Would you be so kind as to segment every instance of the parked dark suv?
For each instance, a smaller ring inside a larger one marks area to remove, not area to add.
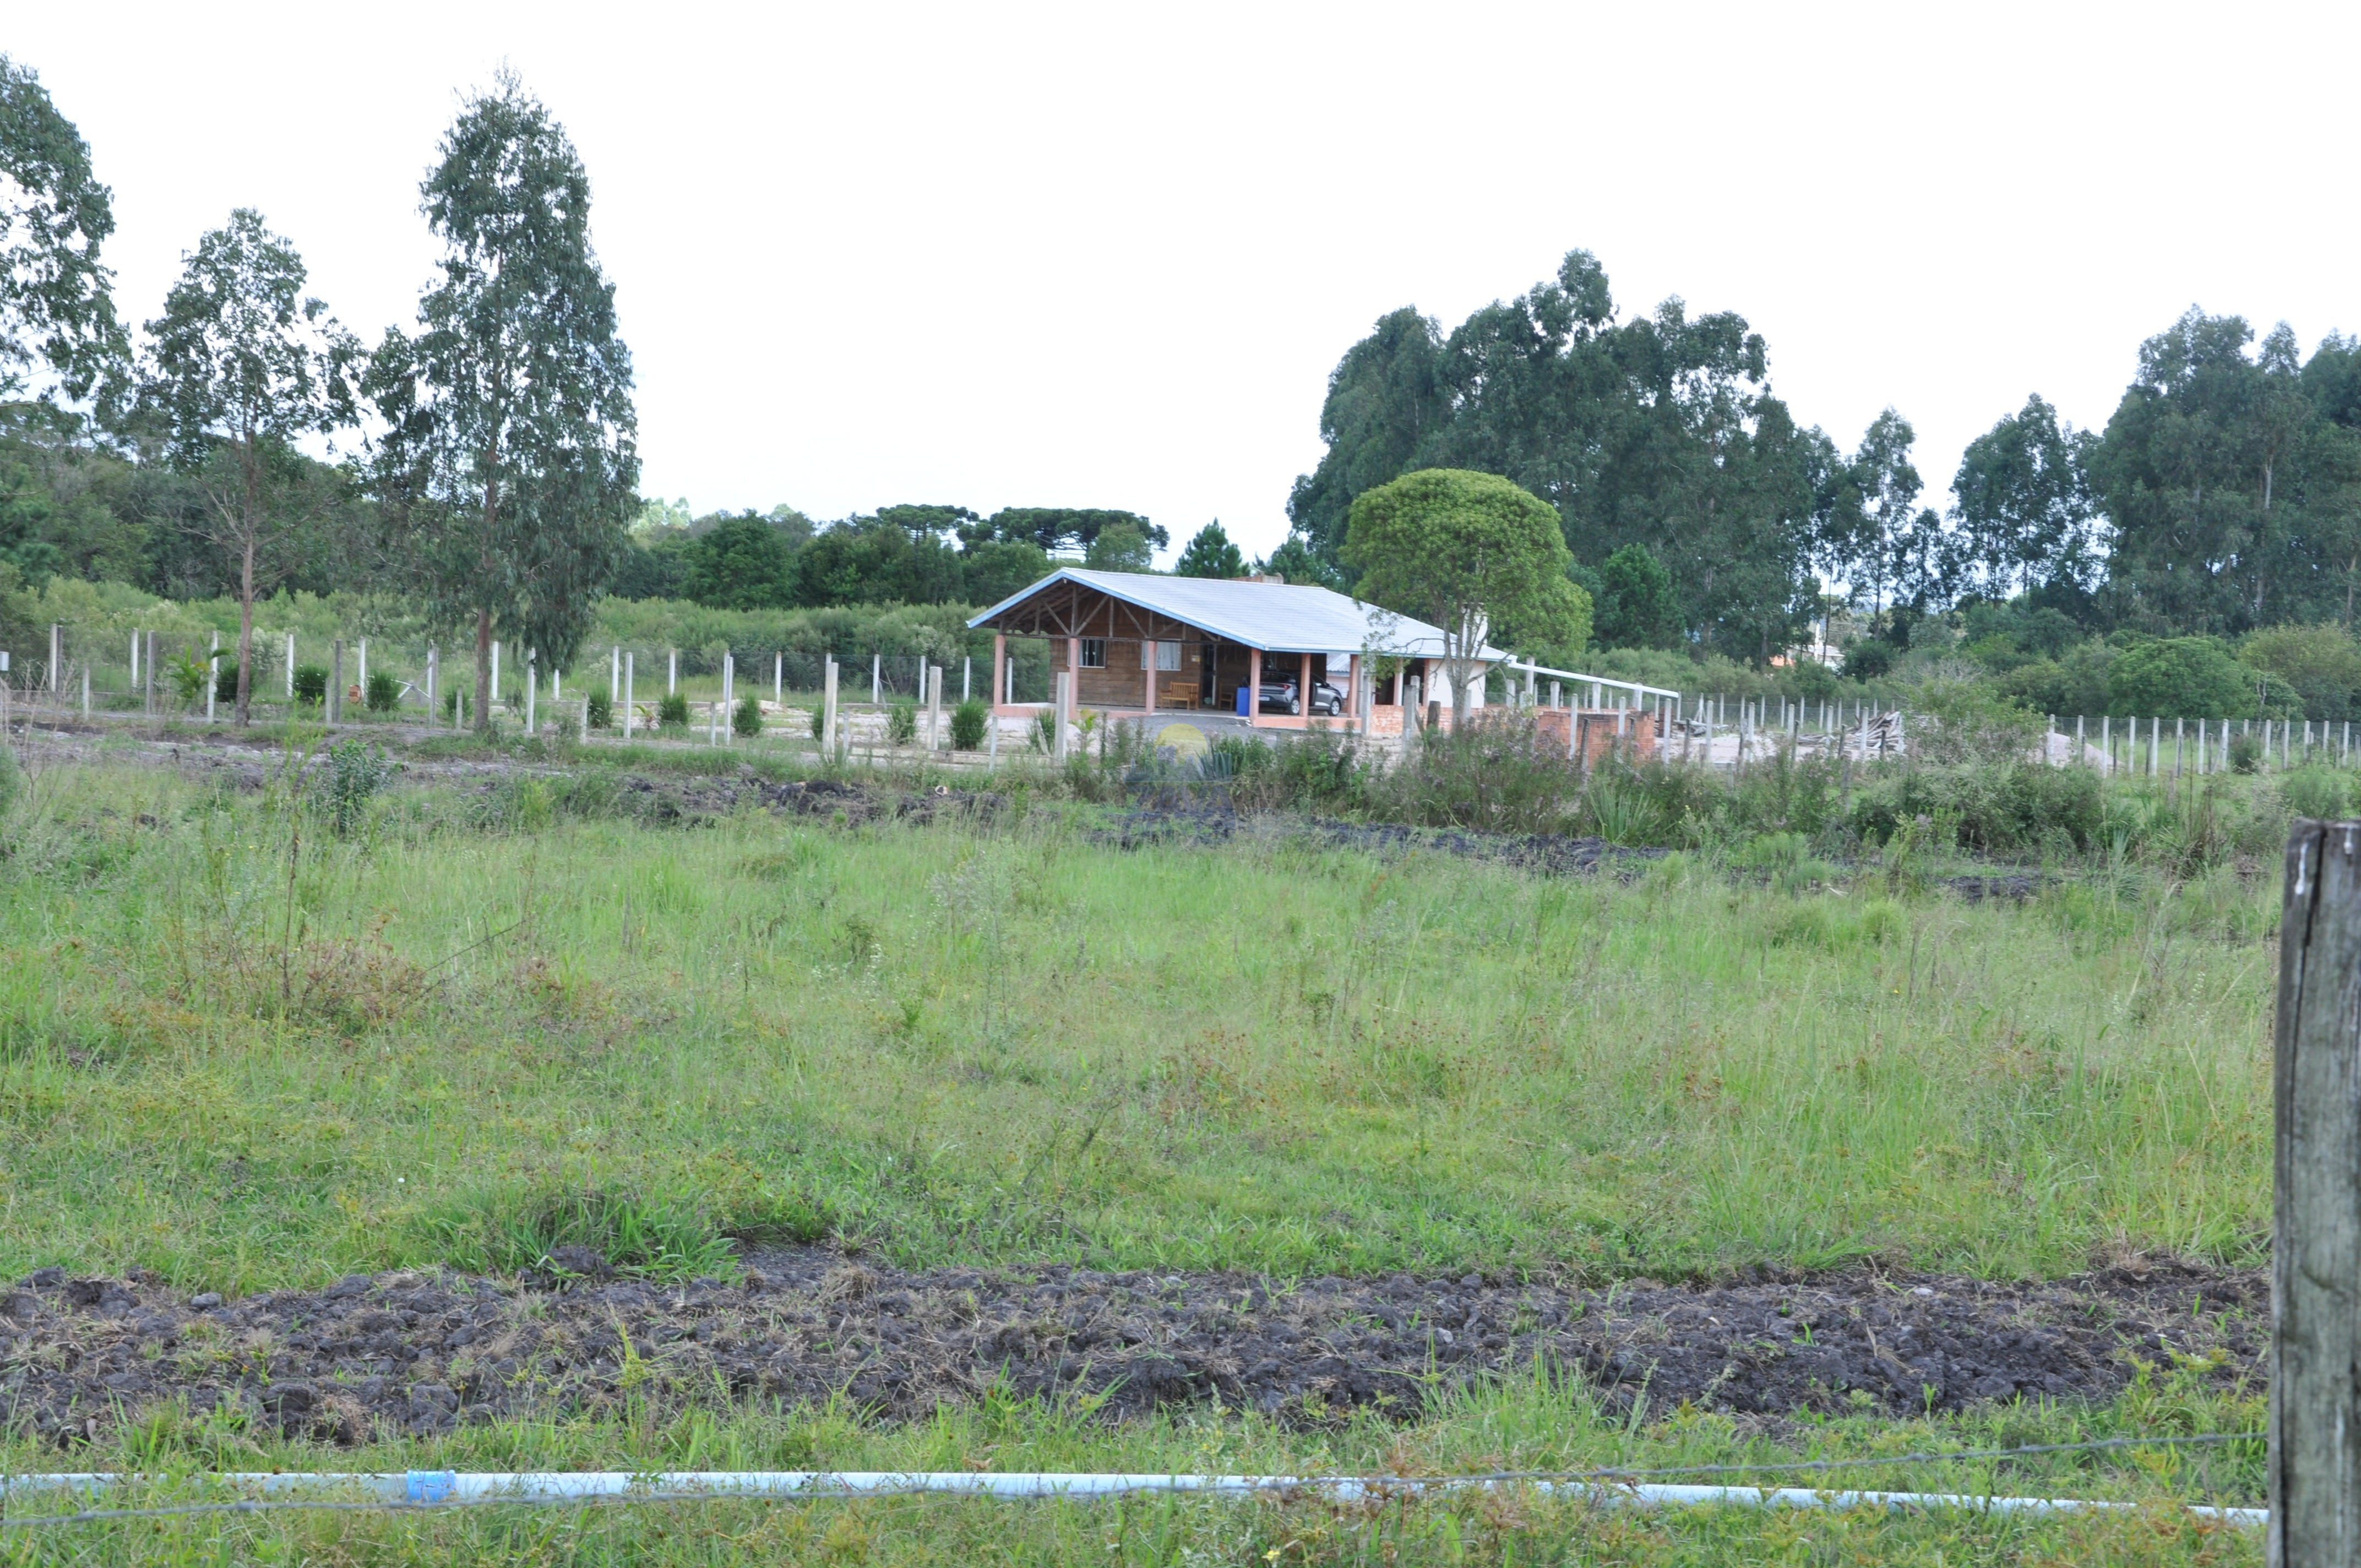
[[[1301,715],[1304,711],[1297,677],[1267,674],[1259,689],[1260,711]],[[1342,716],[1345,698],[1340,689],[1323,681],[1312,683],[1310,711],[1315,716]]]

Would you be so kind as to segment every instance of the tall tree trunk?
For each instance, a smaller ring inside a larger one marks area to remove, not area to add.
[[[478,615],[477,640],[477,702],[476,729],[480,735],[490,732],[492,692],[490,665],[491,620],[489,609],[479,609]],[[488,479],[484,492],[484,537],[489,539],[496,521],[497,485]],[[487,561],[484,569],[490,572],[491,563]]]
[[[236,721],[241,727],[251,723],[252,662],[255,588],[255,542],[249,530],[243,551],[240,600],[241,612],[236,692]]]
[[[476,728],[478,732],[488,732],[489,729],[491,619],[489,609],[479,609],[478,613],[476,663]]]
[[[252,652],[255,590],[255,565],[258,532],[264,524],[258,460],[250,436],[242,444],[242,470],[246,494],[244,525],[241,531],[240,628],[236,708],[236,720],[242,728],[251,723]]]

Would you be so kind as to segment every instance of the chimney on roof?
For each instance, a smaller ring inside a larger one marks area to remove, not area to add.
[[[1287,578],[1282,575],[1275,573],[1255,573],[1250,579],[1253,583],[1284,586]]]

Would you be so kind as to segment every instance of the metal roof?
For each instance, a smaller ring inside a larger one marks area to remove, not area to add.
[[[1324,587],[1237,579],[1216,579],[1102,571],[1070,566],[1054,573],[975,616],[968,624],[978,628],[1060,581],[1076,583],[1247,647],[1262,650],[1349,654],[1366,651],[1407,657],[1442,658],[1444,652],[1444,632],[1431,624],[1370,606]],[[1508,658],[1509,654],[1488,646],[1476,656],[1490,662]]]

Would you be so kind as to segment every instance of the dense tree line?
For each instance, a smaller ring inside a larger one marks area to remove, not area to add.
[[[1456,466],[1503,475],[1553,504],[1607,646],[1680,648],[1761,662],[1800,640],[1838,582],[1861,623],[1895,650],[1909,647],[1911,627],[1984,603],[2051,610],[2079,636],[2237,638],[2264,627],[2331,620],[2350,627],[2361,570],[2361,342],[2332,335],[2307,360],[2284,325],[2261,339],[2244,319],[2191,313],[2141,346],[2135,378],[2103,431],[2075,431],[2037,394],[1969,445],[1952,481],[1953,505],[1944,512],[1926,504],[1911,425],[1893,409],[1876,418],[1849,454],[1817,427],[1800,427],[1771,389],[1764,340],[1730,312],[1694,315],[1675,298],[1647,314],[1620,319],[1598,258],[1576,250],[1552,279],[1450,329],[1410,308],[1383,316],[1333,371],[1322,413],[1323,461],[1292,489],[1290,545],[1350,581],[1341,547],[1353,499],[1414,469]]]
[[[987,516],[957,505],[904,504],[821,525],[785,505],[765,512],[719,513],[687,521],[686,509],[653,501],[642,510],[637,543],[615,578],[614,592],[631,598],[683,598],[713,608],[741,609],[816,608],[863,604],[992,604],[1045,576],[1059,557],[1109,570],[1149,571],[1155,551],[1170,543],[1169,531],[1131,511],[1103,509],[1009,508]]]

